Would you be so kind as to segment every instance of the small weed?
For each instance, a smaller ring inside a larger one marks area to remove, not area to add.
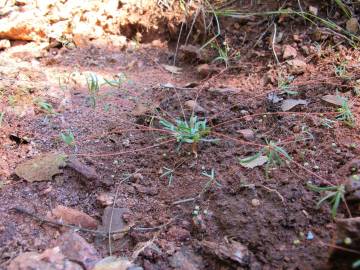
[[[206,139],[204,138],[210,134],[210,129],[207,125],[206,120],[198,120],[197,116],[191,116],[189,121],[185,121],[178,119],[174,124],[164,119],[160,119],[160,124],[167,130],[171,131],[172,136],[176,138],[177,142],[180,142],[180,147],[182,143],[187,143],[192,144],[192,151],[197,157],[197,145],[200,141],[209,142],[216,141],[216,139]]]
[[[268,178],[268,174],[270,167],[271,166],[279,166],[283,164],[283,161],[288,161],[292,160],[292,159],[286,151],[286,150],[276,144],[275,142],[271,141],[266,141],[266,146],[262,148],[259,152],[252,156],[242,159],[240,159],[240,163],[245,165],[258,159],[265,156],[266,158],[266,170],[265,168],[266,175]]]
[[[90,73],[86,78],[89,95],[89,101],[92,108],[95,108],[97,103],[98,94],[100,89],[99,81],[97,75],[93,73]]]
[[[173,176],[174,170],[172,169],[166,168],[168,167],[164,167],[162,168],[166,171],[159,177],[161,178],[167,176],[168,178],[168,186],[171,186],[173,180]]]
[[[210,173],[205,172],[207,171],[202,172],[202,175],[207,177],[208,179],[209,177],[209,180],[205,185],[199,196],[200,196],[206,192],[210,186],[214,183],[218,186],[221,187],[222,185],[216,180],[215,175],[215,170],[213,169],[212,168]]]
[[[290,76],[284,77],[280,76],[278,79],[278,88],[284,92],[289,95],[298,95],[298,92],[296,91],[290,90],[293,88],[289,85],[294,81],[295,77],[294,76]]]
[[[337,110],[339,114],[336,117],[337,120],[345,122],[348,125],[352,127],[353,127],[355,123],[355,119],[350,108],[348,101],[344,99],[342,102],[342,107]]]
[[[338,65],[337,65],[334,67],[335,71],[335,75],[340,78],[345,79],[349,79],[350,77],[348,76],[347,69],[347,62],[345,61],[346,62],[342,62]]]
[[[308,183],[307,185],[310,190],[317,192],[326,192],[327,194],[323,197],[321,198],[317,204],[317,207],[320,207],[321,204],[326,201],[330,201],[331,206],[332,204],[331,213],[333,218],[335,218],[337,213],[338,208],[341,201],[345,202],[345,196],[344,198],[345,190],[345,186],[342,184],[337,186],[333,186],[319,187]]]
[[[332,120],[327,118],[322,118],[320,122],[322,123],[320,124],[326,128],[331,129],[335,127],[333,126],[335,122],[335,121]]]
[[[112,87],[115,87],[120,88],[120,87],[127,79],[126,75],[123,73],[118,73],[120,74],[115,75],[112,80],[107,80],[109,79],[104,78],[105,83]]]
[[[60,137],[64,143],[68,145],[69,146],[74,146],[75,144],[75,139],[73,134],[69,129],[68,131],[64,133],[60,133]]]
[[[218,51],[218,56],[211,62],[218,62],[216,61],[224,62],[227,69],[229,66],[229,64],[230,58],[228,54],[230,50],[230,49],[227,43],[225,41],[224,44],[224,48],[223,48],[216,43],[214,43],[210,46]]]
[[[14,96],[13,95],[9,95],[11,96],[8,96],[8,104],[12,107],[14,107],[16,104],[16,100]]]
[[[55,114],[55,111],[52,105],[46,101],[42,100],[43,99],[39,99],[35,101],[35,104],[43,111],[48,114]]]

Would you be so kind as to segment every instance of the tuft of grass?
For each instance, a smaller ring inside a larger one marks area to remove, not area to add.
[[[54,114],[56,113],[52,105],[48,102],[41,99],[39,99],[35,101],[35,104],[43,111],[48,114]]]
[[[206,192],[214,183],[218,186],[220,187],[222,186],[217,180],[215,176],[215,170],[212,168],[210,172],[211,173],[209,173],[205,171],[202,172],[202,175],[210,179],[209,180],[208,182],[207,182],[202,190],[199,195],[200,196]]]
[[[207,125],[206,119],[204,120],[198,120],[197,116],[191,116],[189,121],[177,119],[175,123],[172,123],[162,118],[159,122],[166,130],[171,131],[172,136],[176,138],[177,142],[179,142],[181,147],[181,143],[187,143],[192,145],[192,151],[197,157],[197,147],[198,143],[202,141],[205,142],[209,142],[216,141],[216,139],[205,139],[210,133],[210,129]]]
[[[99,80],[96,74],[92,73],[91,73],[86,76],[86,78],[87,86],[89,94],[89,98],[88,99],[90,104],[92,108],[95,108],[97,104],[98,92],[99,94],[100,87]]]
[[[296,91],[293,91],[291,85],[292,82],[294,81],[295,77],[291,75],[286,77],[280,76],[278,78],[278,87],[279,89],[287,94],[292,96],[300,94]]]
[[[339,114],[335,117],[338,121],[342,121],[351,127],[353,127],[355,124],[355,117],[354,117],[348,102],[348,100],[344,99],[343,99],[341,108],[338,108],[337,110]]]
[[[333,218],[335,218],[341,201],[345,202],[345,196],[344,198],[345,192],[345,187],[343,184],[335,186],[318,187],[309,183],[308,182],[307,187],[312,191],[320,193],[325,192],[326,192],[326,195],[320,199],[317,205],[318,209],[324,201],[329,201],[331,205],[331,214]]]
[[[64,133],[60,133],[60,137],[64,143],[68,145],[69,146],[74,146],[75,144],[75,138],[72,132],[72,131],[69,130]]]
[[[289,161],[292,160],[291,156],[287,153],[285,149],[277,145],[275,142],[266,140],[266,146],[263,147],[259,152],[252,156],[242,159],[240,159],[240,163],[243,164],[248,164],[261,157],[264,156],[266,157],[266,168],[265,166],[266,177],[268,177],[268,174],[270,167],[278,166],[282,165],[285,161]]]
[[[214,49],[216,49],[218,53],[218,56],[211,62],[218,62],[216,61],[224,62],[224,63],[227,69],[229,67],[229,63],[230,59],[229,54],[230,49],[227,43],[225,42],[223,43],[224,47],[219,46],[217,43],[212,43],[211,47]]]

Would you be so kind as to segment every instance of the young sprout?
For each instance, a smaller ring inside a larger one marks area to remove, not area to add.
[[[336,117],[337,120],[345,122],[348,125],[352,127],[353,127],[355,123],[355,119],[353,115],[347,100],[345,98],[342,102],[342,107],[337,110],[339,114]]]
[[[266,140],[266,146],[263,147],[259,152],[252,156],[242,159],[240,159],[240,164],[244,165],[243,166],[251,168],[262,165],[266,163],[266,169],[265,167],[266,176],[268,176],[268,174],[270,166],[278,166],[282,165],[284,161],[289,161],[292,159],[285,149],[277,145],[275,142]]]
[[[90,73],[86,78],[89,95],[90,106],[91,104],[92,108],[94,108],[96,107],[97,99],[100,88],[99,81],[97,75],[93,73]]]
[[[345,186],[342,184],[337,186],[333,186],[319,187],[308,183],[307,185],[309,189],[315,192],[321,193],[322,192],[326,192],[326,195],[320,199],[318,203],[317,204],[318,209],[322,203],[326,201],[329,201],[332,206],[331,209],[331,213],[333,218],[335,218],[337,213],[338,208],[341,201],[345,202],[345,196],[344,198],[345,192]]]
[[[5,112],[1,112],[0,115],[0,126],[1,128],[2,124],[4,118]]]
[[[198,120],[197,116],[191,116],[189,121],[185,121],[178,119],[175,122],[175,124],[163,119],[159,121],[162,126],[167,130],[171,131],[172,136],[176,138],[177,142],[179,142],[181,147],[181,143],[188,143],[192,145],[192,151],[197,158],[197,147],[198,143],[202,141],[205,142],[209,142],[216,141],[216,139],[206,139],[204,138],[210,134],[210,129],[211,128],[207,127],[206,120]]]
[[[159,177],[161,178],[167,176],[168,178],[168,186],[171,186],[173,180],[173,176],[174,170],[166,167],[164,167],[162,168],[166,171]]]
[[[216,180],[215,175],[215,170],[213,169],[212,168],[210,173],[205,172],[207,171],[202,172],[202,176],[203,175],[210,179],[209,180],[205,185],[203,189],[199,195],[200,196],[206,192],[210,186],[214,183],[216,183],[217,186],[221,187],[222,185]]]
[[[226,68],[228,68],[230,59],[228,54],[230,50],[230,49],[227,43],[225,41],[224,44],[224,48],[222,48],[218,45],[215,43],[213,43],[211,47],[217,50],[218,51],[218,55],[212,62],[220,61],[225,63]]]
[[[52,105],[49,103],[43,100],[40,99],[36,101],[36,105],[42,110],[46,113],[49,114],[55,114],[55,111]]]
[[[75,144],[75,139],[73,134],[69,129],[68,131],[64,133],[60,133],[60,137],[63,141],[65,143],[69,146],[74,146]]]

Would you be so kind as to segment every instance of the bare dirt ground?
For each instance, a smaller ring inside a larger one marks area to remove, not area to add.
[[[70,48],[63,46],[49,49],[46,55],[25,57],[17,54],[14,46],[0,53],[0,78],[2,97],[0,112],[4,112],[1,128],[0,266],[6,270],[16,256],[25,252],[40,252],[57,245],[67,228],[36,220],[35,215],[47,220],[51,211],[59,205],[78,210],[92,217],[99,230],[105,207],[121,208],[121,215],[113,217],[119,220],[123,233],[115,237],[78,229],[78,233],[95,248],[99,259],[110,255],[132,258],[139,269],[351,269],[351,264],[359,258],[356,236],[352,244],[345,246],[339,237],[329,204],[316,205],[321,196],[307,187],[308,182],[321,186],[344,184],[359,171],[359,92],[359,51],[346,45],[328,46],[327,41],[320,45],[309,38],[310,34],[286,33],[286,38],[274,49],[279,50],[280,66],[274,62],[272,49],[263,44],[250,49],[256,38],[239,35],[238,24],[223,21],[227,33],[223,38],[241,55],[226,69],[222,63],[205,67],[205,74],[196,66],[203,61],[190,56],[186,51],[179,54],[177,60],[182,69],[178,74],[171,73],[166,65],[173,65],[176,44],[157,41],[147,44],[131,43],[123,50],[100,46]],[[29,182],[16,175],[14,168],[25,161],[48,152],[63,153],[81,163],[80,168],[63,168],[48,181]],[[199,143],[196,156],[188,144],[179,145],[162,126],[158,119],[173,121],[184,116],[187,120],[193,112],[201,119],[206,119],[211,131],[208,138],[218,140]],[[238,160],[256,153],[269,140],[279,143],[292,158],[267,172],[263,165],[248,169]],[[91,72],[101,78],[111,79],[122,73],[126,78],[120,86],[102,86],[96,99],[96,107],[90,105],[86,77]],[[341,96],[348,98],[354,120],[353,126],[336,120],[338,105],[322,100],[325,95]],[[358,217],[359,212],[357,190],[347,190],[346,204],[340,203],[336,218]],[[300,67],[283,60],[285,44],[296,50],[297,56],[289,56],[302,62]],[[68,146],[59,136],[70,131],[74,136],[74,143]],[[284,110],[282,106],[289,99],[307,101]],[[73,259],[84,269],[92,269],[85,260]],[[343,254],[330,255],[341,246],[349,250]],[[54,111],[44,109],[39,100],[51,105]],[[249,34],[257,22],[251,21],[247,26]],[[13,209],[25,209],[31,215]],[[300,30],[304,26],[296,22]]]

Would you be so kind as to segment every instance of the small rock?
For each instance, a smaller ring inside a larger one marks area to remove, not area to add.
[[[65,165],[66,158],[64,154],[56,154],[50,153],[41,155],[29,160],[27,160],[17,166],[15,170],[15,174],[21,178],[22,178],[29,182],[42,181],[51,181],[54,176],[60,174],[62,171],[59,169]]]
[[[350,18],[346,23],[346,27],[347,31],[348,31],[355,34],[359,32],[359,23],[357,19],[358,18]]]
[[[134,181],[135,182],[141,182],[144,178],[144,176],[140,173],[134,173],[132,177],[132,178]]]
[[[56,248],[47,249],[41,254],[34,252],[26,252],[21,254],[11,261],[7,269],[10,270],[29,270],[33,269],[50,270],[85,270],[81,265],[71,261],[65,258],[61,251],[59,247],[54,247]]]
[[[114,200],[114,196],[112,194],[106,193],[101,193],[97,195],[96,199],[100,204],[102,206],[108,206],[113,204]]]
[[[133,269],[134,265],[128,260],[125,258],[117,258],[113,256],[111,256],[103,259],[95,265],[95,267],[91,270],[126,270]]]
[[[0,41],[0,50],[6,49],[11,47],[11,44],[9,40],[5,39],[1,40]]]
[[[96,249],[77,233],[72,231],[64,234],[58,239],[58,245],[66,258],[72,261],[79,262],[84,265],[87,270],[93,269],[94,266],[101,258]]]
[[[102,217],[102,225],[97,229],[100,231],[108,233],[110,230],[110,232],[114,232],[123,230],[126,226],[126,224],[124,220],[123,221],[123,216],[124,214],[129,212],[129,210],[125,208],[114,208],[109,206],[105,208],[104,213]]]
[[[172,240],[176,241],[183,242],[190,239],[191,236],[189,231],[180,227],[174,226],[173,226],[168,230],[167,234],[170,238]]]
[[[294,75],[299,75],[305,72],[307,67],[307,65],[303,60],[297,59],[291,59],[293,60],[288,60],[287,62],[289,66],[289,72]]]
[[[92,229],[96,229],[98,225],[98,223],[95,219],[84,213],[78,210],[77,210],[60,205],[50,211],[47,215],[50,218],[57,219],[66,224],[69,224],[82,227],[85,228]]]
[[[209,88],[208,90],[210,93],[226,95],[235,94],[239,93],[239,90],[235,88],[225,87],[222,87],[218,88]]]
[[[96,173],[95,169],[82,163],[82,162],[75,158],[69,158],[67,161],[67,162],[65,167],[69,168],[73,170],[79,175],[83,178],[88,181],[96,181],[100,179],[100,176]]]
[[[212,242],[204,240],[200,242],[200,243],[204,251],[205,252],[209,254],[217,256],[220,260],[227,261],[231,261],[241,266],[247,267],[246,266],[248,265],[250,258],[250,253],[248,249],[243,245],[238,242],[234,241],[231,241],[231,240],[224,244]]]
[[[197,73],[202,77],[206,77],[211,75],[219,71],[220,71],[220,69],[214,66],[207,64],[200,64],[202,65],[198,65],[196,68]]]
[[[288,59],[292,59],[296,58],[297,54],[297,50],[293,47],[289,45],[285,45],[283,49],[283,59],[288,60]]]
[[[184,103],[184,106],[193,111],[196,113],[204,113],[207,111],[202,107],[194,100],[189,100]]]
[[[309,6],[309,12],[314,15],[317,16],[318,14],[318,8],[313,6]]]
[[[350,176],[349,176],[345,186],[346,193],[346,197],[347,201],[351,201],[355,202],[360,201],[360,177],[358,174],[354,174]]]
[[[177,270],[196,270],[201,269],[203,265],[203,261],[202,258],[190,249],[186,247],[183,247],[168,259],[171,266],[172,267]]]
[[[155,187],[146,187],[142,185],[137,184],[133,184],[133,185],[137,191],[137,192],[152,196],[154,196],[158,194],[158,189]]]
[[[260,200],[256,199],[252,199],[251,204],[255,207],[256,207],[260,206],[261,202],[260,204]]]
[[[253,130],[251,129],[241,129],[243,130],[239,130],[238,133],[240,133],[245,140],[251,141],[255,139],[255,134]]]

